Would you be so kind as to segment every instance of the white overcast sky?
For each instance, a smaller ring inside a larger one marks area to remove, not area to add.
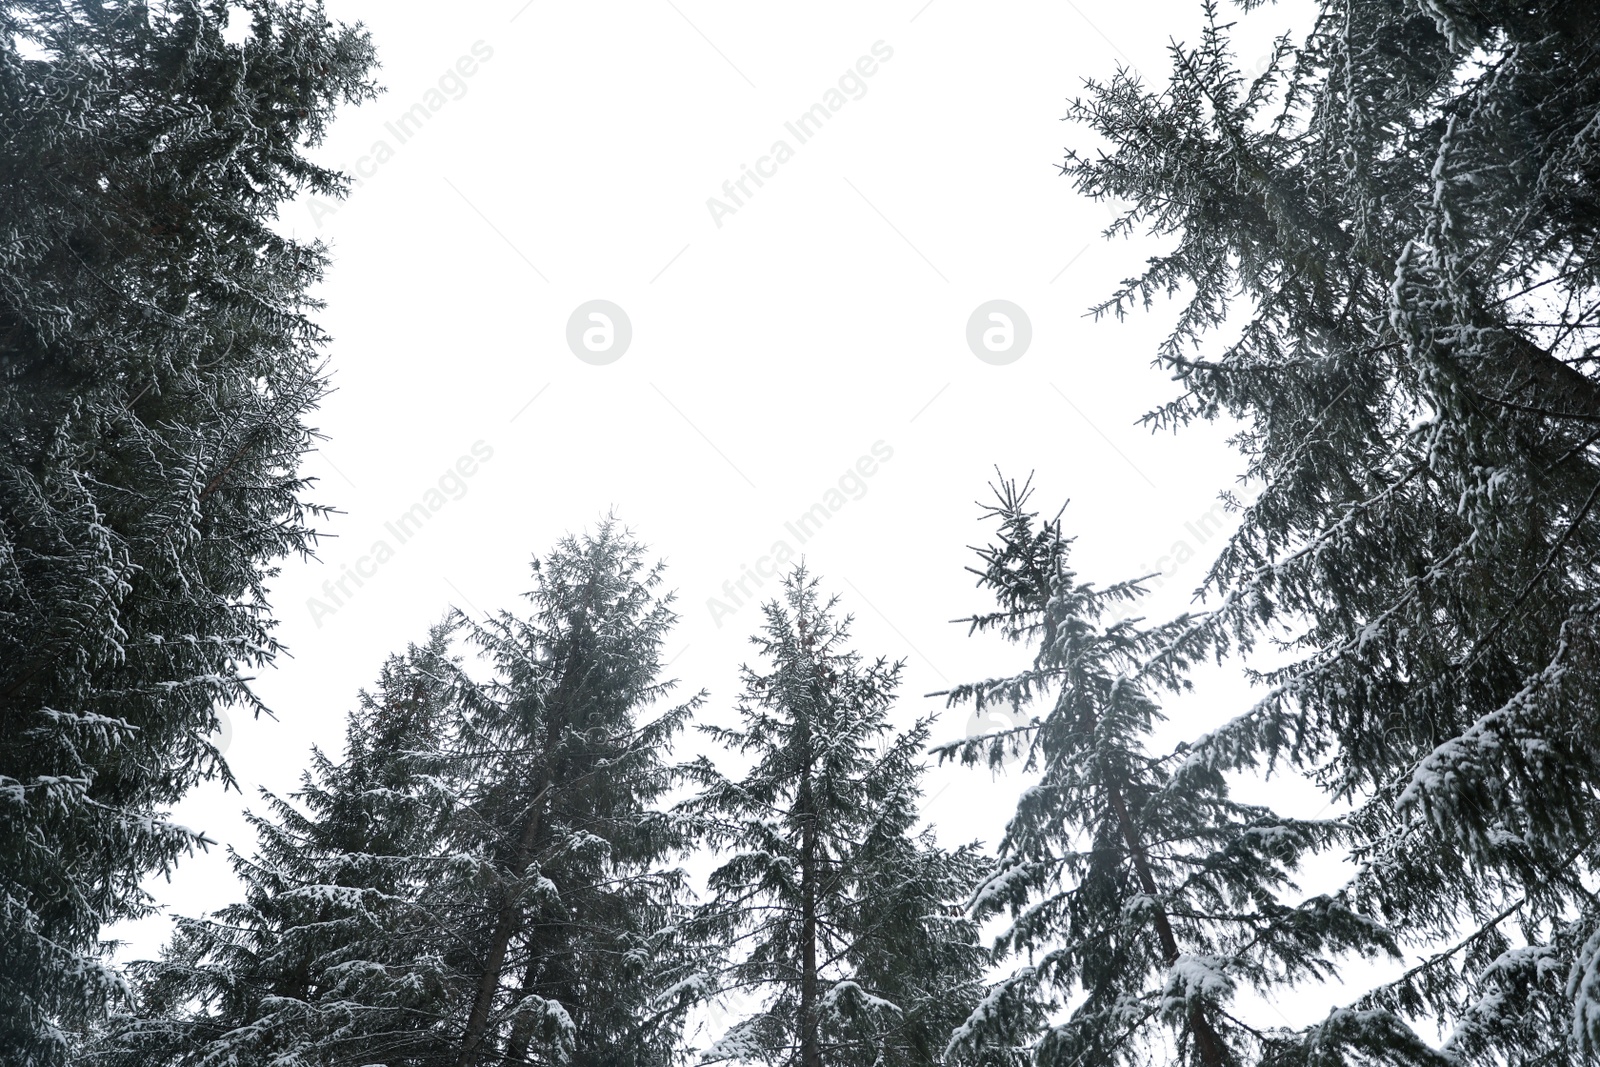
[[[377,44],[384,94],[341,117],[317,158],[368,178],[337,206],[302,201],[285,210],[283,229],[328,243],[334,262],[322,291],[335,389],[313,420],[329,440],[309,462],[318,501],[338,507],[317,561],[286,560],[272,590],[289,656],[256,683],[277,721],[234,718],[227,755],[246,794],[199,789],[174,817],[248,853],[254,841],[240,815],[261,788],[292,790],[313,744],[338,752],[345,714],[386,655],[421,637],[452,603],[474,613],[516,606],[532,556],[613,509],[666,560],[682,618],[666,652],[685,691],[709,689],[708,718],[727,717],[757,611],[748,605],[719,620],[707,605],[782,540],[801,552],[854,616],[859,650],[907,660],[901,722],[940,707],[922,694],[1019,666],[1022,652],[972,640],[948,620],[986,606],[964,568],[990,532],[976,520],[994,470],[1036,480],[1040,508],[1067,507],[1079,573],[1101,582],[1167,568],[1150,613],[1180,611],[1220,541],[1193,534],[1240,468],[1220,426],[1156,435],[1135,423],[1176,387],[1150,363],[1172,309],[1096,324],[1083,312],[1160,246],[1100,238],[1109,209],[1078,197],[1057,170],[1067,145],[1093,146],[1088,132],[1061,120],[1085,78],[1108,78],[1120,62],[1164,83],[1169,40],[1197,37],[1197,0],[978,4],[966,0],[758,5],[701,0],[416,2],[329,0],[334,19],[365,22]],[[944,767],[929,773],[927,815],[945,841],[997,840],[1020,781]],[[201,914],[238,896],[221,846],[150,887],[172,914]],[[568,318],[591,299],[620,306],[632,324],[630,347],[606,366],[579,360],[567,345]],[[1006,366],[981,361],[967,345],[968,318],[989,300],[1011,301],[1032,323],[1030,347]],[[1250,695],[1225,669],[1174,712],[1174,739],[1234,713]],[[892,452],[803,546],[787,529],[875,449]],[[413,537],[402,544],[384,527],[421,502],[474,446],[489,453]],[[1244,65],[1256,65],[1274,34],[1306,22],[1304,5],[1276,5],[1242,19]],[[164,917],[122,927],[127,957],[152,956],[170,929]],[[308,601],[359,563],[369,576],[331,613],[314,614]],[[767,176],[718,219],[706,202],[758,166]],[[785,124],[830,101],[838,108],[803,144]],[[965,711],[945,714],[935,739],[966,734]],[[430,111],[401,143],[399,120],[417,104]],[[395,550],[384,563],[362,559],[380,539]],[[1169,559],[1181,543],[1195,556],[1181,567]],[[1321,800],[1279,785],[1310,808]]]

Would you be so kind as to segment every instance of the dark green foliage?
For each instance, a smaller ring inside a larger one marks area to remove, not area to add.
[[[1600,858],[1600,668],[1600,542],[1596,326],[1600,89],[1600,9],[1591,3],[1329,0],[1302,45],[1280,40],[1274,63],[1257,79],[1241,75],[1214,4],[1198,47],[1175,47],[1169,84],[1151,89],[1129,71],[1095,84],[1071,113],[1103,138],[1103,150],[1070,154],[1065,169],[1079,191],[1126,205],[1115,232],[1150,231],[1172,245],[1100,309],[1118,314],[1163,295],[1182,295],[1180,317],[1158,360],[1182,382],[1182,395],[1151,417],[1158,425],[1236,417],[1249,483],[1238,530],[1206,581],[1219,610],[1202,624],[1212,638],[1248,649],[1265,640],[1287,652],[1288,665],[1264,672],[1265,699],[1197,746],[1190,757],[1222,771],[1284,757],[1313,772],[1332,797],[1355,805],[1357,874],[1347,890],[1352,906],[1397,931],[1425,962],[1274,1053],[1271,1063],[1355,1063],[1415,1040],[1375,1007],[1443,1028],[1446,1052],[1462,1063],[1561,1064],[1591,1062],[1600,1043],[1600,932],[1592,893]]]
[[[245,899],[207,919],[180,920],[174,939],[157,962],[137,965],[138,1011],[117,1017],[89,1060],[109,1067],[174,1064],[444,1064],[454,1055],[453,1026],[463,997],[443,953],[454,933],[425,904],[431,886],[447,875],[451,858],[439,848],[455,806],[447,741],[452,716],[444,673],[447,632],[441,627],[426,646],[385,664],[375,695],[364,695],[347,724],[345,759],[337,764],[315,751],[301,789],[288,800],[266,795],[272,817],[251,816],[259,841],[253,857],[234,856],[234,870],[245,888]]]
[[[724,970],[703,977],[703,993],[746,991],[762,999],[761,1011],[737,1021],[703,1056],[710,1061],[780,1063],[811,1067],[912,1067],[941,1063],[948,1034],[976,1001],[985,960],[971,923],[956,906],[981,871],[975,849],[942,850],[927,831],[914,835],[926,719],[901,734],[893,732],[887,719],[902,667],[880,659],[867,664],[847,646],[849,621],[834,618],[834,601],[819,601],[816,581],[801,567],[784,578],[784,600],[764,605],[765,630],[753,638],[770,670],[742,669],[745,687],[738,728],[701,727],[731,751],[754,759],[749,771],[737,779],[727,777],[705,756],[691,766],[703,791],[686,805],[722,861],[708,882],[713,896],[695,920],[699,936],[729,952]]]
[[[199,840],[160,815],[197,780],[226,771],[207,740],[221,703],[254,704],[241,675],[275,653],[264,582],[276,557],[308,549],[311,513],[297,467],[312,438],[304,419],[324,388],[309,289],[324,269],[321,249],[285,240],[269,227],[279,206],[302,189],[337,196],[343,179],[304,160],[339,103],[370,96],[371,47],[362,31],[330,24],[316,5],[250,0],[251,34],[236,46],[222,40],[225,3],[0,2],[0,1045],[11,1064],[60,1063],[69,1033],[94,1014],[119,980],[99,959],[102,925],[147,911],[139,880],[169,867]]]
[[[470,863],[464,880],[433,887],[430,908],[460,935],[459,973],[470,982],[457,1064],[570,1064],[574,1067],[655,1067],[672,1063],[683,1013],[691,1003],[680,984],[698,960],[699,948],[683,939],[684,875],[664,861],[685,843],[678,820],[656,806],[676,778],[667,758],[669,745],[701,698],[654,713],[651,706],[670,694],[674,683],[660,680],[662,643],[676,616],[660,586],[662,565],[646,565],[641,546],[616,523],[607,520],[594,534],[566,540],[542,562],[527,618],[506,614],[467,627],[471,641],[494,668],[486,684],[457,673],[462,801],[447,848]]]
[[[1209,645],[1188,616],[1148,629],[1114,611],[1140,594],[1137,582],[1097,589],[1076,579],[1058,520],[1041,522],[1026,508],[1028,491],[1007,483],[989,513],[1000,522],[999,542],[980,552],[979,584],[996,595],[997,610],[970,619],[974,632],[992,631],[1036,648],[1033,664],[1020,674],[959,687],[949,693],[950,702],[1008,706],[1019,720],[1035,705],[1044,707],[1021,727],[942,748],[941,754],[996,766],[1008,751],[1023,751],[1040,780],[1024,792],[1001,845],[998,862],[974,898],[975,918],[1010,917],[996,948],[1021,964],[995,986],[952,1041],[952,1050],[969,1056],[1009,1054],[1046,1067],[1170,1061],[1214,1067],[1250,1063],[1277,1040],[1233,1015],[1234,989],[1246,985],[1274,997],[1295,983],[1332,976],[1339,954],[1398,954],[1389,932],[1354,913],[1344,893],[1295,899],[1294,870],[1305,856],[1348,840],[1350,829],[1336,820],[1295,820],[1231,798],[1226,780],[1213,765],[1188,758],[1188,746],[1160,756],[1146,747],[1161,714],[1154,693],[1188,686],[1184,671]]]
[[[457,616],[425,646],[387,664],[378,690],[349,721],[347,759],[336,765],[318,754],[294,805],[272,798],[272,819],[254,819],[260,842],[256,856],[235,862],[247,899],[206,921],[184,921],[162,961],[142,967],[136,1011],[115,1021],[94,1057],[111,1065],[310,1067],[463,1067],[476,1064],[663,1067],[676,1061],[682,1016],[692,1002],[682,983],[707,953],[678,933],[686,915],[682,873],[664,862],[685,841],[677,822],[654,805],[674,780],[667,749],[695,701],[652,714],[650,707],[673,687],[659,680],[660,645],[675,616],[636,540],[609,521],[592,535],[565,540],[539,565],[528,616],[503,613],[478,624]],[[475,655],[465,664],[448,654],[448,638],[464,630]],[[476,678],[473,663],[489,667],[488,680]]]

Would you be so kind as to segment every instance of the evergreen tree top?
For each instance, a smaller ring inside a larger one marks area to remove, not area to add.
[[[981,866],[974,847],[945,851],[928,829],[918,834],[921,765],[930,719],[897,732],[888,721],[903,664],[865,658],[850,645],[850,617],[837,614],[837,597],[823,598],[818,580],[801,564],[783,576],[782,596],[764,605],[762,628],[751,638],[761,657],[741,670],[744,684],[737,727],[699,727],[729,751],[755,758],[741,777],[729,777],[708,754],[687,768],[701,789],[681,807],[719,857],[708,881],[711,896],[693,918],[696,935],[726,953],[720,967],[703,976],[701,996],[750,995],[758,1009],[737,1020],[702,1053],[702,1062],[790,1062],[806,1067],[927,1067],[942,1062],[946,1036],[976,1001],[984,962],[973,924],[956,913],[956,901],[974,884]]]
[[[1087,1062],[1140,1064],[1167,1062],[1226,1067],[1277,1055],[1295,1039],[1240,1012],[1234,1002],[1241,987],[1274,997],[1295,984],[1334,977],[1341,956],[1398,954],[1392,932],[1357,913],[1343,893],[1302,895],[1294,879],[1305,858],[1350,841],[1354,833],[1339,820],[1297,820],[1232,798],[1227,780],[1212,763],[1188,759],[1188,747],[1152,754],[1149,741],[1162,715],[1155,696],[1187,687],[1184,671],[1207,646],[1189,618],[1152,626],[1106,614],[1140,589],[1136,581],[1097,590],[1067,567],[1069,543],[1057,517],[1043,522],[1028,508],[1029,488],[1002,480],[986,513],[999,527],[997,542],[979,550],[978,583],[994,595],[1000,610],[970,619],[974,631],[994,627],[1035,649],[1033,664],[1016,675],[958,687],[946,694],[951,703],[1003,701],[1020,714],[1039,709],[1023,726],[937,748],[941,757],[998,765],[1002,754],[1022,748],[1040,779],[1023,792],[992,867],[970,901],[975,919],[1008,918],[994,949],[1015,968],[989,991],[950,1041],[949,1055],[960,1062],[1033,1062],[1045,1067],[1067,1067]]]

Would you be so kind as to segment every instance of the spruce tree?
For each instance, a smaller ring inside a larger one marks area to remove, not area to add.
[[[1241,523],[1205,582],[1217,610],[1202,625],[1245,651],[1267,640],[1289,658],[1259,674],[1265,696],[1190,753],[1220,769],[1290,758],[1358,812],[1352,902],[1392,926],[1419,960],[1400,980],[1356,993],[1277,1062],[1339,1062],[1350,1043],[1378,1039],[1364,1020],[1403,1017],[1443,1028],[1443,1049],[1456,1063],[1579,1064],[1600,1056],[1600,719],[1596,595],[1600,590],[1600,475],[1594,431],[1600,408],[1595,352],[1599,157],[1592,129],[1600,118],[1600,10],[1592,3],[1513,3],[1500,0],[1323,0],[1304,40],[1281,39],[1262,74],[1242,71],[1215,3],[1197,45],[1174,45],[1167,83],[1150,87],[1129,69],[1090,86],[1070,114],[1100,138],[1100,148],[1069,154],[1064,169],[1080,192],[1124,205],[1113,233],[1151,232],[1168,245],[1098,309],[1120,315],[1166,294],[1182,296],[1175,327],[1157,361],[1181,383],[1181,395],[1151,415],[1154,425],[1237,418],[1248,487],[1235,502]]]
[[[486,682],[461,669],[455,675],[463,790],[447,847],[458,859],[459,877],[432,887],[428,906],[457,933],[449,960],[464,984],[453,1067],[495,1064],[568,1064],[574,1067],[662,1067],[674,1061],[683,1016],[693,1001],[683,979],[695,969],[700,949],[682,934],[686,899],[683,872],[667,863],[685,844],[679,820],[657,806],[678,773],[667,760],[670,742],[701,699],[657,709],[675,683],[660,680],[662,644],[675,619],[671,594],[661,591],[662,565],[646,563],[643,548],[617,521],[606,520],[592,533],[565,539],[538,567],[527,617],[502,613],[478,624],[462,621],[470,640],[493,671]]]
[[[702,791],[684,805],[722,861],[709,878],[710,897],[695,919],[696,936],[727,947],[728,956],[721,972],[707,976],[702,993],[736,990],[761,995],[762,1010],[736,1021],[702,1056],[702,1062],[757,1062],[814,1067],[918,1067],[943,1062],[945,1037],[975,1001],[985,960],[972,925],[954,905],[974,882],[980,863],[972,847],[946,852],[927,831],[917,834],[920,758],[930,725],[926,718],[898,735],[887,722],[902,668],[881,659],[868,663],[848,647],[850,618],[835,618],[835,600],[820,601],[817,582],[802,566],[785,576],[783,600],[764,605],[765,629],[753,638],[770,669],[744,668],[739,728],[700,727],[729,750],[754,761],[743,776],[730,779],[706,756],[690,768]]]
[[[656,710],[673,685],[659,680],[661,643],[675,618],[657,565],[619,524],[608,520],[592,534],[564,539],[536,568],[528,615],[504,612],[477,623],[457,614],[428,643],[386,666],[378,692],[349,723],[347,759],[337,765],[318,755],[295,805],[273,799],[273,819],[254,819],[261,844],[254,858],[235,862],[247,899],[206,921],[184,921],[163,960],[142,969],[138,1010],[116,1023],[97,1051],[109,1064],[444,1067],[535,1064],[574,1067],[665,1067],[676,1060],[681,1024],[708,953],[688,936],[684,875],[666,861],[686,845],[680,819],[656,806],[678,772],[667,760],[670,742],[699,700]]]
[[[252,21],[239,44],[223,40],[230,5],[223,1],[147,3],[6,0],[0,4],[0,555],[0,1051],[12,1064],[59,1064],[70,1039],[121,982],[99,952],[102,925],[149,911],[138,884],[202,842],[161,814],[197,780],[226,771],[208,738],[220,703],[254,704],[243,677],[276,653],[265,583],[276,558],[308,549],[312,513],[299,463],[313,436],[304,419],[325,388],[310,289],[325,266],[321,248],[285,239],[271,227],[277,208],[302,189],[337,197],[344,179],[305,160],[339,103],[370,96],[371,48],[363,31],[331,24],[315,4],[251,0],[231,4]]]
[[[1038,781],[1023,792],[1000,847],[999,857],[972,901],[975,919],[1010,918],[996,945],[998,955],[1021,963],[994,986],[950,1042],[956,1059],[1009,1058],[1046,1067],[1167,1063],[1222,1067],[1278,1061],[1285,1035],[1235,1014],[1235,991],[1246,986],[1275,999],[1297,983],[1334,977],[1341,954],[1398,956],[1396,940],[1383,926],[1357,914],[1343,892],[1298,898],[1294,872],[1305,856],[1349,842],[1352,831],[1343,821],[1294,819],[1234,799],[1216,765],[1189,759],[1189,745],[1164,753],[1151,751],[1151,735],[1162,719],[1157,695],[1188,690],[1187,670],[1210,643],[1187,615],[1154,627],[1124,616],[1143,591],[1137,581],[1096,588],[1069,569],[1070,544],[1057,518],[1043,521],[1028,509],[1029,489],[1004,481],[987,515],[1000,523],[997,542],[979,551],[978,585],[995,595],[997,609],[968,619],[972,633],[994,632],[1035,650],[1031,666],[1015,675],[959,686],[946,694],[951,705],[1002,706],[1025,725],[941,747],[940,755],[1000,768],[1009,753],[1021,752]],[[1382,1037],[1361,1047],[1389,1065],[1444,1063],[1377,1012],[1362,1024]]]
[[[441,626],[427,643],[385,663],[375,694],[364,694],[347,721],[345,758],[337,763],[315,750],[300,790],[285,799],[266,794],[270,815],[249,817],[259,840],[253,856],[232,858],[245,899],[205,919],[183,919],[159,961],[136,966],[135,1009],[113,1017],[85,1061],[114,1067],[200,1065],[444,1065],[454,1058],[454,1019],[463,996],[443,957],[453,933],[424,903],[432,886],[446,876],[451,857],[441,847],[457,799],[447,741],[452,726],[446,660],[448,631]]]

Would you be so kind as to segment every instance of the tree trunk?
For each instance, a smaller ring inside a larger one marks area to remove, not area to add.
[[[817,858],[818,836],[813,789],[810,726],[808,722],[803,725],[801,736],[802,754],[801,775],[796,804],[802,819],[802,829],[800,877],[801,881],[802,962],[799,1021],[800,1067],[821,1067],[818,1008],[817,911]]]
[[[1109,798],[1125,843],[1129,850],[1137,877],[1144,892],[1154,900],[1158,897],[1158,889],[1149,866],[1146,852],[1133,826],[1119,787],[1112,781],[1108,786]],[[1230,1060],[1226,1046],[1214,1029],[1199,1004],[1194,1004],[1189,1011],[1187,1021],[1204,1067],[1228,1067]],[[1157,906],[1155,910],[1155,926],[1163,959],[1169,968],[1177,962],[1180,953],[1172,927],[1163,907]]]
[[[803,817],[801,871],[802,907],[802,968],[800,1014],[800,1067],[821,1067],[818,1008],[817,915],[817,830],[815,817],[810,810],[810,769],[808,765],[802,772],[801,795],[806,798],[807,809]]]
[[[1600,420],[1600,384],[1544,350],[1513,330],[1498,326],[1494,331],[1505,338],[1512,385],[1530,386],[1535,395],[1535,406],[1553,417],[1565,417],[1588,421]]]
[[[559,682],[545,703],[545,734],[539,786],[533,797],[514,857],[512,870],[515,878],[521,878],[532,860],[546,798],[553,785],[553,759],[561,724],[568,718],[559,713],[578,685],[575,668],[580,661],[580,642],[574,641],[567,650]],[[502,886],[501,902],[485,961],[484,969],[454,1067],[472,1067],[488,1029],[489,1018],[502,973],[509,943],[516,930],[519,909],[515,897]]]
[[[483,972],[454,1067],[471,1067],[487,1032],[489,1019],[510,941],[516,929],[519,910],[515,895],[508,887],[502,886],[496,922],[485,958]],[[536,794],[534,805],[520,836],[513,866],[516,877],[521,877],[533,857],[533,848],[539,829],[547,785]]]
[[[503,1063],[508,1067],[524,1063],[532,1037],[532,1024],[525,1019],[519,1019],[514,1027],[506,1048]],[[522,982],[518,992],[519,1000],[532,994],[537,983],[537,974],[539,961],[538,957],[530,957],[527,963]]]

